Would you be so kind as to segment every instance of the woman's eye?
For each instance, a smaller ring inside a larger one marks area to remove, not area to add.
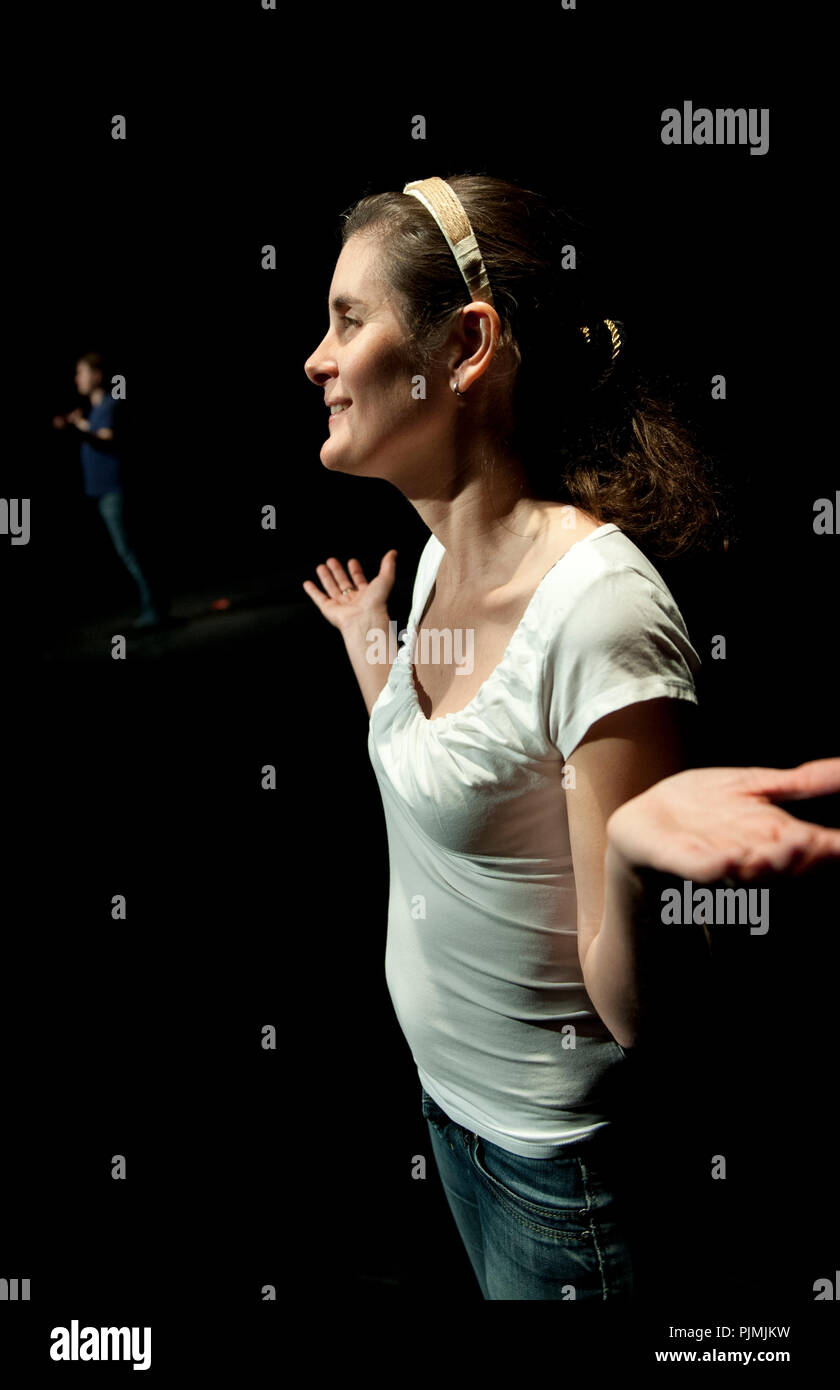
[[[349,323],[356,324],[360,322],[346,315],[343,315],[343,320]]]

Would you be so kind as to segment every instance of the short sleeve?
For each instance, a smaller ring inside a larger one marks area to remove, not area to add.
[[[682,616],[664,581],[657,583],[639,571],[627,566],[588,576],[588,581],[567,599],[562,611],[555,615],[544,658],[543,685],[550,742],[567,760],[591,726],[599,719],[629,705],[654,698],[673,697],[697,703],[694,678],[701,666],[700,658],[690,642]]]

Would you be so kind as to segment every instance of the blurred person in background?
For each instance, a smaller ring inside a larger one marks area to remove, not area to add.
[[[118,402],[104,388],[105,363],[102,354],[91,352],[79,358],[76,365],[75,385],[79,394],[90,398],[90,409],[86,417],[81,408],[53,417],[53,426],[59,430],[71,425],[84,436],[80,449],[85,495],[94,498],[117,553],[138,587],[142,611],[132,626],[136,629],[160,626],[164,617],[153,595],[152,588],[129,541],[124,516],[124,496],[121,471]]]

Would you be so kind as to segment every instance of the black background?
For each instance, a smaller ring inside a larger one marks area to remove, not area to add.
[[[360,196],[434,173],[485,172],[542,190],[612,233],[616,316],[633,326],[651,361],[683,384],[683,401],[737,491],[736,541],[725,554],[661,564],[702,660],[699,762],[784,767],[836,753],[835,619],[837,538],[813,534],[814,500],[834,496],[839,472],[826,425],[832,394],[820,311],[820,207],[806,168],[816,134],[772,71],[785,37],[757,7],[730,8],[723,33],[705,8],[581,7],[506,28],[476,13],[456,42],[443,22],[365,33],[355,19],[263,13],[256,4],[210,15],[131,7],[81,26],[41,6],[42,30],[21,49],[9,150],[11,278],[17,308],[7,340],[5,496],[31,497],[31,543],[4,549],[6,841],[2,1047],[5,1081],[0,1276],[32,1278],[32,1303],[0,1306],[0,1353],[57,1374],[97,1374],[44,1359],[51,1326],[71,1321],[153,1326],[153,1375],[220,1361],[252,1368],[284,1366],[281,1304],[324,1320],[356,1303],[406,1302],[459,1308],[481,1300],[435,1175],[415,1070],[383,980],[388,870],[383,814],[366,750],[367,715],[341,644],[300,587],[328,555],[357,556],[370,575],[391,545],[400,551],[391,612],[403,626],[426,527],[390,484],[325,472],[318,455],[326,432],[322,397],[302,368],[323,334],[341,212]],[[820,1347],[836,1312],[813,1298],[813,1282],[838,1268],[834,1077],[837,875],[773,886],[771,932],[720,944],[716,1006],[682,998],[690,984],[676,972],[670,1045],[639,1083],[635,1182],[645,1304],[636,1329],[640,1366],[668,1346],[667,1325],[789,1324],[794,1365]],[[172,636],[130,636],[127,662],[109,660],[109,634],[130,629],[136,595],[83,495],[77,446],[51,429],[52,414],[74,407],[74,361],[90,349],[109,350],[128,378],[128,496],[141,547],[185,620]],[[689,99],[697,105],[770,107],[770,149],[663,146],[660,111]],[[790,810],[837,826],[837,797]],[[710,1154],[727,1154],[727,1182],[709,1182]],[[278,246],[278,271],[259,268],[263,244]],[[710,378],[726,375],[728,400],[710,401]],[[127,895],[127,921],[110,920],[114,893]],[[127,1182],[109,1177],[115,1153],[127,1155]],[[260,529],[264,504],[277,506],[278,531]],[[110,139],[115,112],[127,116],[127,141]],[[259,788],[265,763],[278,770],[277,792]],[[713,635],[727,636],[727,660],[710,660]],[[427,1155],[428,1180],[410,1179],[415,1154]],[[261,1028],[277,1027],[277,1051],[261,1050]],[[415,113],[427,117],[426,142],[410,138]]]

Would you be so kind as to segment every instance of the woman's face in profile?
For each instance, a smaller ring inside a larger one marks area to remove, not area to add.
[[[426,464],[452,427],[452,409],[444,371],[426,379],[426,399],[413,398],[413,379],[418,371],[412,363],[410,348],[386,286],[376,274],[377,244],[374,238],[357,234],[341,249],[329,291],[330,329],[304,366],[308,378],[323,389],[326,404],[349,403],[348,408],[333,416],[324,411],[324,427],[328,432],[319,457],[326,468],[392,479],[405,477],[413,462]]]

